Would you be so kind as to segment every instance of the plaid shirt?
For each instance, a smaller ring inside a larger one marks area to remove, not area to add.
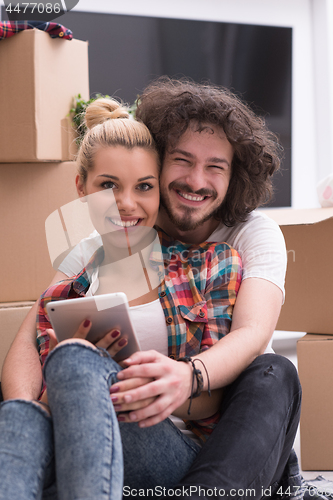
[[[165,233],[159,232],[162,252],[153,250],[150,257],[150,265],[165,276],[159,287],[159,296],[168,329],[168,354],[170,358],[177,359],[186,355],[193,356],[209,348],[230,331],[233,308],[241,281],[241,263],[238,252],[225,243],[205,243],[194,246],[172,240]],[[41,297],[37,319],[37,342],[42,365],[45,361],[49,350],[49,341],[46,329],[51,327],[45,306],[49,301],[80,297],[85,295],[90,285],[90,279],[94,270],[103,262],[104,252],[102,246],[94,255],[87,267],[75,277],[63,281],[50,287]],[[204,440],[212,431],[218,420],[218,415],[199,421],[186,422],[193,432]]]
[[[40,30],[47,31],[52,38],[62,38],[70,40],[73,38],[72,31],[66,28],[60,24],[52,22],[28,21],[2,21],[0,24],[0,40],[14,36],[17,33],[24,30],[28,30],[36,28]]]

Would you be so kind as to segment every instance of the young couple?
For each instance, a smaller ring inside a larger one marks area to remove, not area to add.
[[[123,472],[125,486],[132,488],[174,487],[181,496],[186,496],[191,486],[192,498],[226,494],[241,497],[251,488],[253,498],[262,498],[264,490],[272,486],[272,495],[283,481],[289,481],[287,464],[298,424],[301,392],[296,371],[287,359],[265,352],[275,327],[283,299],[286,255],[282,235],[273,222],[253,210],[267,199],[271,189],[270,177],[279,165],[276,143],[261,120],[234,96],[225,90],[185,82],[162,79],[149,86],[140,98],[137,116],[150,130],[158,152],[142,124],[125,125],[117,138],[107,131],[131,122],[122,116],[123,110],[106,110],[107,118],[96,119],[101,124],[91,128],[79,153],[78,193],[83,197],[112,189],[120,215],[107,213],[105,224],[122,228],[158,225],[164,255],[173,247],[173,277],[165,265],[165,281],[134,302],[131,311],[145,338],[144,350],[131,356],[123,371],[111,358],[122,346],[121,332],[112,331],[95,346],[83,340],[91,325],[82,323],[76,340],[62,343],[47,357],[44,372],[52,418],[36,402],[41,386],[41,371],[36,359],[33,313],[29,316],[18,334],[4,365],[2,378],[5,401],[0,409],[0,469],[6,471],[0,498],[9,498],[12,491],[16,498],[41,498],[44,484],[43,498],[55,498],[52,474],[56,470],[58,498],[121,498]],[[100,263],[112,263],[113,256],[107,230],[95,239],[97,252],[83,257],[71,254],[61,266],[56,278],[66,280],[49,288],[43,295],[39,307],[39,348],[43,363],[48,351],[48,321],[44,307],[48,300],[84,296],[93,285],[88,277],[95,276],[94,293],[105,293],[112,286]],[[212,433],[202,447],[168,418],[171,414],[185,420],[192,419],[188,425],[199,438]],[[19,446],[17,456],[13,452],[14,442],[25,444],[26,461]],[[239,288],[240,263],[238,254],[229,245],[233,246],[242,257],[243,279]],[[175,361],[185,355],[191,356],[194,364]],[[191,412],[188,416],[189,396],[202,394],[191,402]],[[53,431],[56,463],[53,467]],[[159,179],[158,157],[162,163]],[[161,207],[158,215],[160,185]],[[91,107],[92,115],[101,114]],[[97,249],[103,242],[103,254]],[[208,397],[209,383],[213,395]]]

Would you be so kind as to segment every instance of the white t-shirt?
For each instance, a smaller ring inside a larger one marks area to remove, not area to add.
[[[58,269],[69,277],[75,276],[81,272],[86,266],[89,261],[98,248],[102,246],[102,241],[101,237],[95,229],[88,237],[81,240],[71,251],[61,263]]]
[[[283,235],[279,227],[275,222],[260,211],[254,211],[249,216],[247,221],[236,225],[232,227],[228,227],[221,223],[207,240],[214,242],[226,242],[235,248],[241,256],[243,267],[243,280],[250,277],[261,278],[270,281],[279,287],[282,291],[284,297],[284,289],[287,260],[286,248]],[[102,239],[95,230],[89,237],[82,240],[68,255],[59,267],[59,270],[70,277],[76,275],[86,266],[93,254],[102,244]]]
[[[217,242],[226,242],[237,250],[241,257],[243,268],[243,280],[247,278],[260,278],[268,280],[278,286],[282,291],[284,297],[285,289],[285,278],[287,263],[287,258],[286,247],[284,237],[279,227],[275,222],[263,213],[259,211],[255,211],[249,214],[247,222],[237,224],[233,227],[228,227],[221,223],[208,239],[208,241]]]

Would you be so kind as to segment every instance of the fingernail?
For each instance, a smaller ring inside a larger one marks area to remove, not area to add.
[[[133,420],[137,420],[137,417],[135,413],[130,413],[129,416],[130,420],[135,421]]]
[[[111,393],[109,394],[115,393],[119,391],[119,386],[111,386],[109,392]]]
[[[90,320],[88,319],[87,318],[84,322],[83,326],[86,327],[88,327],[90,324]]]
[[[118,401],[118,397],[114,396],[112,396],[111,399],[112,402],[117,402]]]
[[[120,411],[122,407],[122,405],[118,404],[119,405],[114,405],[114,410],[116,411]]]
[[[125,345],[126,343],[127,345],[127,339],[123,339],[125,338],[121,339],[118,343],[119,346],[121,347]]]
[[[111,338],[116,338],[120,333],[120,331],[116,330],[113,332],[112,332],[111,336],[113,337]]]
[[[125,421],[125,417],[121,416],[117,416],[117,420],[120,422]]]

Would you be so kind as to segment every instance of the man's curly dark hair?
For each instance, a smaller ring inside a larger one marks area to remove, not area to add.
[[[138,99],[137,104],[136,118],[144,123],[151,132],[155,141],[162,161],[167,149],[174,146],[190,125],[195,126],[197,131],[201,131],[203,126],[209,124],[222,128],[234,150],[231,179],[225,199],[215,214],[216,218],[229,226],[233,226],[238,222],[244,222],[251,211],[270,200],[272,196],[272,186],[271,177],[275,171],[279,169],[281,148],[275,135],[267,129],[263,118],[256,115],[250,108],[228,89],[207,84],[199,84],[186,79],[177,80],[166,77],[162,77],[149,84]]]

